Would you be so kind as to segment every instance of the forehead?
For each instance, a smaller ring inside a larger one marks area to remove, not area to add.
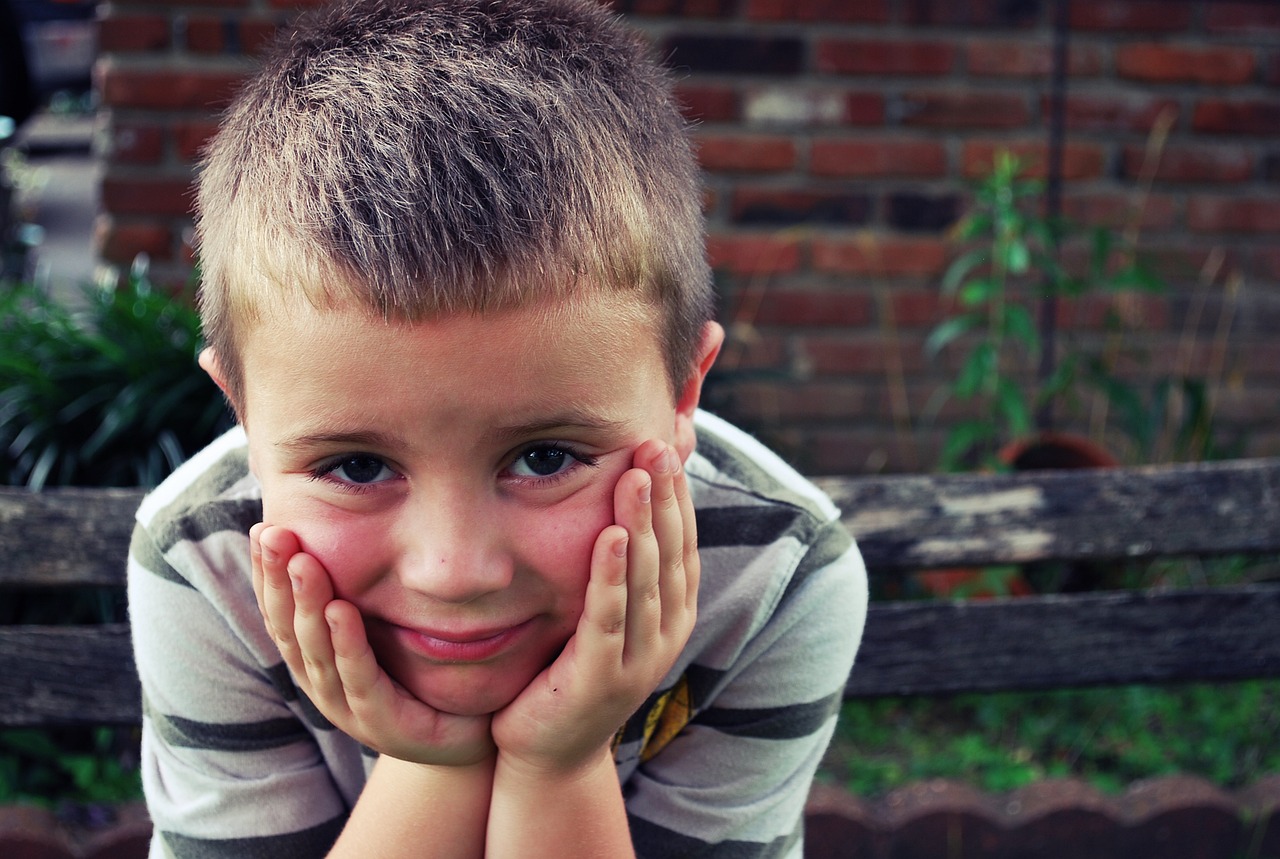
[[[242,342],[248,421],[307,421],[314,419],[353,425],[376,412],[404,421],[471,420],[483,414],[496,419],[517,419],[577,405],[590,412],[593,403],[616,412],[601,419],[626,419],[620,412],[646,404],[615,396],[617,390],[643,391],[648,398],[669,397],[656,314],[649,304],[630,294],[598,292],[572,300],[546,301],[488,313],[455,313],[415,321],[387,320],[351,307],[276,309],[261,316]]]

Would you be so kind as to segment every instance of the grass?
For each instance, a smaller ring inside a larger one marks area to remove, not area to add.
[[[1106,793],[1119,793],[1134,780],[1175,773],[1199,775],[1229,790],[1244,786],[1266,774],[1280,771],[1280,681],[1268,680],[1215,685],[1139,686],[1025,693],[968,694],[942,698],[892,698],[845,702],[837,731],[820,773],[821,780],[841,785],[858,795],[875,798],[910,782],[933,777],[964,780],[988,792],[1005,792],[1047,777],[1078,776]]]

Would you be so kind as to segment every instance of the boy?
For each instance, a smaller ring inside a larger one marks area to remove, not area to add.
[[[620,26],[592,3],[573,0],[376,0],[335,6],[291,35],[237,99],[208,154],[198,196],[207,347],[200,362],[226,393],[241,425],[177,471],[140,508],[130,564],[130,604],[144,698],[143,781],[156,830],[152,857],[333,856],[800,856],[802,803],[829,736],[865,616],[865,572],[829,500],[754,441],[696,407],[724,333],[713,320],[694,162],[664,76]]]

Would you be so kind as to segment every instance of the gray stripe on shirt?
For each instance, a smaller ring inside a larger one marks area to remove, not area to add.
[[[325,855],[331,848],[345,825],[347,817],[343,815],[302,831],[262,837],[226,839],[199,839],[164,830],[161,835],[172,854],[183,859],[289,859]]]

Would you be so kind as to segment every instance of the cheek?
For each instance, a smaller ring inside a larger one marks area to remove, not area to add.
[[[299,501],[269,504],[264,496],[264,522],[291,530],[298,539],[303,551],[317,560],[329,574],[336,596],[346,598],[363,588],[366,571],[374,569],[379,553],[375,538],[383,529],[371,528],[367,517],[357,517],[320,505]]]
[[[530,536],[524,540],[526,558],[532,567],[538,570],[545,583],[557,591],[561,599],[574,603],[580,608],[590,573],[591,558],[596,540],[603,529],[613,522],[612,497],[611,493],[560,505],[537,525],[525,531]]]

